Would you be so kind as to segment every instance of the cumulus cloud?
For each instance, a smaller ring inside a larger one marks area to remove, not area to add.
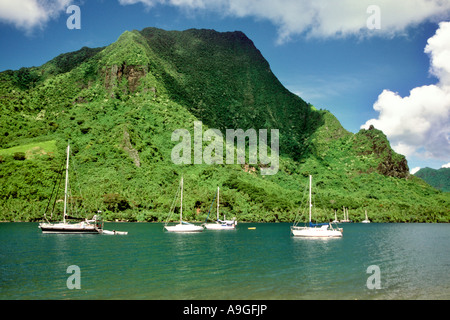
[[[375,12],[368,8],[374,4],[374,0],[317,0],[313,1],[307,0],[279,0],[275,1],[269,0],[118,0],[123,5],[141,3],[150,8],[156,5],[168,5],[180,8],[195,10],[206,10],[234,17],[250,17],[269,21],[277,27],[279,36],[279,42],[289,41],[294,35],[305,35],[309,37],[337,37],[352,35],[384,35],[391,36],[405,32],[405,28],[430,20],[440,21],[450,14],[450,2],[438,0],[377,0],[375,6],[379,8],[380,28],[374,31],[367,28],[367,21]]]
[[[409,96],[403,98],[397,93],[385,89],[379,96],[373,107],[379,114],[378,118],[367,121],[361,128],[367,129],[371,125],[383,131],[389,139],[394,150],[406,156],[418,156],[422,158],[448,159],[450,155],[450,28],[450,22],[442,22],[433,37],[429,38],[424,51],[430,56],[430,73],[436,76],[439,80],[437,84],[418,87],[411,90]]]
[[[441,169],[442,168],[450,168],[450,161],[449,163],[442,165]]]
[[[68,7],[71,1],[69,0],[2,0],[0,3],[0,22],[11,24],[20,29],[30,32],[35,28],[43,28],[48,21],[55,18]]]

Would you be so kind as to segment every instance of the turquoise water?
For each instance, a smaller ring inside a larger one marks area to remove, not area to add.
[[[37,223],[0,223],[0,299],[200,299],[204,300],[341,299],[450,299],[450,224],[343,224],[344,236],[340,239],[304,239],[290,237],[289,224],[239,224],[236,231],[206,231],[194,234],[176,234],[164,232],[162,224],[140,223],[105,223],[105,229],[127,231],[127,236],[42,234]],[[80,289],[68,289],[66,280],[73,274],[66,271],[71,265],[79,266],[80,273]],[[367,268],[373,265],[378,266],[381,289],[369,289],[366,282],[373,273],[367,273]],[[257,227],[253,231],[247,227]]]

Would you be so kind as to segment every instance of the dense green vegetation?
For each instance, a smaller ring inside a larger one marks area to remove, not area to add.
[[[413,175],[422,179],[429,184],[439,190],[446,192],[450,192],[450,168],[446,168],[434,169],[426,167],[428,168],[422,168],[417,172]]]
[[[85,49],[61,55],[41,66],[0,73],[0,221],[36,221],[42,219],[54,186],[64,163],[67,143],[71,143],[71,191],[77,198],[71,204],[85,208],[88,216],[101,209],[106,220],[162,221],[166,219],[182,174],[185,182],[184,215],[187,220],[205,220],[217,187],[221,187],[221,212],[228,217],[236,216],[239,221],[293,221],[305,200],[305,189],[309,174],[313,175],[317,220],[322,221],[334,218],[334,210],[342,217],[342,207],[348,208],[352,221],[363,221],[365,209],[373,222],[449,222],[450,195],[435,189],[418,178],[409,175],[405,158],[392,150],[385,135],[374,127],[354,134],[345,130],[334,116],[326,110],[318,110],[284,88],[272,73],[269,65],[249,39],[241,32],[221,33],[210,30],[164,31],[152,27],[139,31],[126,32],[107,48]],[[175,129],[188,129],[193,137],[194,121],[203,121],[203,131],[213,128],[218,129],[225,135],[225,129],[280,129],[280,160],[278,174],[260,175],[261,164],[195,164],[175,165],[171,159],[172,148],[179,142],[170,140]],[[56,211],[61,211],[61,203],[56,203]]]

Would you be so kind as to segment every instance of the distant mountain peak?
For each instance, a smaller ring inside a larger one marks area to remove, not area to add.
[[[446,168],[434,169],[427,167],[425,167],[416,172],[414,175],[422,179],[429,184],[439,190],[446,192],[450,192],[450,168]]]

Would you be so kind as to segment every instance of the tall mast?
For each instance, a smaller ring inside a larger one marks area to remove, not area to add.
[[[312,177],[310,174],[309,178],[310,176],[309,191],[309,222],[311,222],[311,209],[312,205],[311,200],[311,187],[312,181]]]
[[[66,223],[65,217],[66,217],[67,202],[68,190],[68,175],[69,163],[70,145],[68,145],[67,150],[67,154],[66,169],[65,188],[64,203],[63,222]]]
[[[181,183],[181,198],[180,213],[180,224],[182,224],[182,213],[183,203],[182,205],[183,199],[183,178],[182,176]]]
[[[219,220],[219,186],[217,189],[217,220]]]

